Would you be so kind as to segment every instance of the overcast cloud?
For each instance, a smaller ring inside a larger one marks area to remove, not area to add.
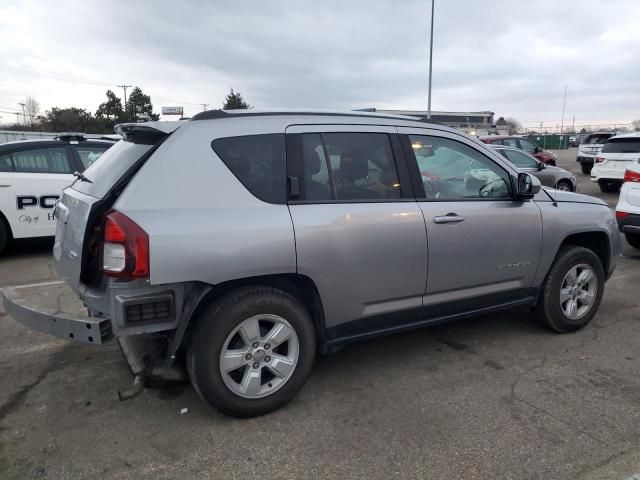
[[[164,105],[184,105],[186,113],[193,114],[202,109],[200,102],[219,108],[230,87],[242,92],[248,102],[258,108],[282,107],[426,109],[429,0],[253,1],[45,1],[1,1],[0,6],[0,110],[15,110],[28,94],[34,96],[44,108],[75,106],[95,111],[108,87],[122,95],[116,84],[136,84],[151,96],[157,112]],[[565,125],[575,114],[576,124],[627,122],[640,117],[640,0],[553,0],[509,1],[436,0],[433,88],[433,110],[492,110],[499,116],[512,116],[527,126],[560,124],[564,84],[568,85]],[[10,113],[0,112],[3,122],[16,120]],[[100,84],[73,83],[71,78]]]

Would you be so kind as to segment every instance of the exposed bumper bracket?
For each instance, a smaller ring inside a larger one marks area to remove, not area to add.
[[[74,316],[48,308],[31,306],[29,301],[23,296],[22,291],[25,287],[8,287],[1,290],[6,311],[13,319],[31,329],[59,337],[90,344],[102,344],[111,339],[112,335],[111,321],[107,319],[85,316]]]

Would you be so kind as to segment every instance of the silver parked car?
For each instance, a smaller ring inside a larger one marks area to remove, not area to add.
[[[529,173],[537,177],[541,182],[543,186],[565,191],[576,191],[577,181],[574,174],[566,170],[556,166],[550,166],[545,164],[526,152],[515,148],[497,145],[493,147],[516,167],[521,171]]]
[[[127,138],[111,148],[65,191],[56,208],[57,230],[53,253],[57,271],[88,307],[88,316],[77,317],[31,305],[20,288],[3,290],[8,314],[31,328],[89,343],[104,343],[116,335],[136,375],[137,388],[152,380],[179,379],[184,369],[199,394],[213,406],[230,415],[254,417],[284,406],[299,391],[310,372],[316,352],[327,353],[354,341],[517,306],[534,306],[537,317],[555,332],[572,332],[587,325],[597,312],[606,282],[615,268],[620,236],[613,213],[603,201],[584,195],[541,188],[539,180],[517,169],[494,149],[457,130],[407,117],[351,112],[236,111],[204,111],[189,121],[127,124],[116,127]]]

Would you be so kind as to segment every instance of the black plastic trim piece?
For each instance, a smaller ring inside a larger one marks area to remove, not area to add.
[[[538,289],[532,288],[521,288],[498,293],[449,302],[387,314],[368,317],[348,322],[325,329],[326,340],[330,348],[357,341],[396,333],[463,318],[470,317],[519,306],[535,305],[538,297]]]

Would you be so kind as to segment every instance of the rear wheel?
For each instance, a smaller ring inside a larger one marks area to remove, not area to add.
[[[572,185],[570,181],[562,180],[557,183],[557,190],[566,191],[573,191]]]
[[[627,241],[631,246],[635,248],[640,249],[640,234],[630,234],[628,233],[624,235]]]
[[[601,301],[605,282],[603,266],[595,253],[588,249],[576,246],[565,246],[559,252],[544,283],[536,313],[540,320],[551,329],[560,333],[566,333],[575,331],[587,325],[595,315]]]
[[[618,191],[620,187],[619,184],[611,182],[601,181],[599,185],[601,192],[606,193],[614,193]]]
[[[581,163],[581,169],[583,174],[590,174],[592,169],[593,165],[588,163]]]
[[[251,287],[238,290],[209,305],[196,320],[196,326],[191,335],[187,355],[187,368],[192,383],[200,395],[215,408],[231,416],[250,417],[265,414],[282,407],[294,397],[303,385],[311,369],[315,355],[316,345],[314,327],[307,311],[297,300],[285,292],[269,287]]]

